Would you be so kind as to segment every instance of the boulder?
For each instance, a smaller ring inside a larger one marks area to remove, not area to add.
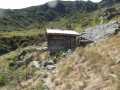
[[[82,23],[81,27],[86,27],[91,23],[93,22],[93,19],[89,19],[89,20],[83,23]]]
[[[52,70],[56,68],[56,66],[54,65],[48,65],[45,67],[49,70]]]
[[[85,27],[89,25],[89,22],[86,22],[82,23],[81,27]]]
[[[36,51],[38,51],[42,52],[47,51],[48,48],[46,47],[42,47],[44,48],[36,48]]]
[[[22,66],[25,62],[26,61],[17,61],[16,64],[16,68],[18,68]]]
[[[54,64],[53,60],[46,60],[43,64],[44,68],[45,67],[49,65],[54,65]]]
[[[70,49],[69,48],[67,52],[68,54],[72,53],[72,50]]]
[[[23,65],[27,65],[33,60],[33,56],[31,54],[30,56],[26,58],[23,60],[17,61],[16,64],[16,68],[18,68],[22,66]]]
[[[72,53],[72,51],[73,50],[69,49],[65,52],[62,53],[64,54],[60,55],[64,57]]]
[[[106,24],[100,25],[90,28],[89,28],[83,32],[81,33],[80,34],[78,38],[79,42],[79,43],[84,45],[92,43],[101,41],[110,37],[113,35],[118,34],[119,30],[119,25],[117,21],[113,21],[111,22]]]
[[[65,52],[61,55],[64,57],[68,55],[69,54]]]
[[[32,61],[30,64],[35,67],[37,68],[41,68],[40,67],[39,61]]]

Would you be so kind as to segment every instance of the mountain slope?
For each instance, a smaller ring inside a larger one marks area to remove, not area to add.
[[[56,19],[60,20],[58,19],[62,17],[67,17],[72,15],[76,15],[77,12],[92,12],[98,9],[98,5],[97,4],[90,1],[85,2],[83,1],[77,1],[73,2],[67,1],[59,1],[57,4],[57,6],[53,8],[52,7],[51,9],[47,3],[43,5],[30,7],[29,8],[12,10],[8,9],[10,10],[5,10],[1,9],[0,12],[1,12],[0,25],[1,28],[0,29],[4,29],[3,28],[6,30],[17,29],[19,30],[19,28],[27,29],[35,27],[37,27],[37,25],[42,24],[40,23],[52,21]]]
[[[27,30],[33,28],[47,28],[48,24],[52,22],[53,24],[53,25],[57,22],[62,22],[65,27],[63,28],[66,29],[66,28],[75,29],[76,27],[76,25],[81,25],[82,23],[82,22],[86,21],[85,24],[85,26],[87,22],[87,26],[90,20],[96,21],[91,23],[98,23],[98,21],[97,21],[100,17],[100,15],[104,12],[101,12],[112,6],[114,6],[120,2],[119,0],[102,0],[101,2],[97,3],[96,3],[89,1],[60,1],[54,2],[56,1],[49,2],[45,4],[37,6],[34,6],[22,9],[13,9],[15,10],[7,9],[0,9],[0,30],[7,31],[17,30],[17,31],[26,29]],[[54,7],[50,7],[50,4],[53,4],[56,3],[58,4]],[[62,26],[58,24],[58,26],[57,28],[63,27],[64,26]],[[95,12],[99,12],[99,14],[93,13]],[[75,23],[75,25],[72,25],[72,23]],[[65,19],[62,21],[61,20],[61,19]],[[96,17],[93,16],[96,15]],[[84,27],[84,24],[83,25]],[[71,25],[73,26],[70,26]],[[70,28],[71,27],[73,28]]]
[[[106,7],[114,5],[112,4],[120,3],[120,0],[102,0],[99,4],[100,7]]]

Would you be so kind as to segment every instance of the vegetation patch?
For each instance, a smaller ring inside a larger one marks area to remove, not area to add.
[[[61,67],[59,71],[61,73],[66,73],[67,74],[73,69],[69,66],[65,66],[67,67]]]
[[[4,86],[6,84],[7,80],[5,76],[0,75],[0,86]]]

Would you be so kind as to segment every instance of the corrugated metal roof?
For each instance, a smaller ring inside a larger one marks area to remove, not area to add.
[[[67,35],[78,35],[78,33],[74,31],[70,30],[66,30],[58,29],[48,29],[46,30],[47,34],[54,34]]]

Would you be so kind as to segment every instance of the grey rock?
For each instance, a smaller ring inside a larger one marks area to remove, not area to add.
[[[64,54],[60,55],[64,57],[72,53],[72,51],[73,50],[69,49],[65,52],[62,53]]]
[[[72,53],[72,50],[70,49],[69,48],[67,52],[68,54]]]
[[[89,25],[89,22],[84,22],[81,26],[81,27],[85,27]]]
[[[48,60],[44,62],[43,65],[45,67],[49,65],[54,65],[54,64],[53,60]]]
[[[83,32],[81,33],[80,34],[78,39],[81,45],[82,44],[89,44],[95,42],[101,41],[110,37],[115,34],[118,34],[119,30],[119,25],[117,21],[113,21],[111,22],[106,24],[95,26],[96,27],[89,28]]]
[[[47,65],[47,67],[45,67],[49,70],[52,70],[56,68],[56,66],[54,65]]]
[[[102,13],[100,19],[103,20],[109,20],[114,17],[118,15],[120,9],[118,8],[120,8],[117,4],[117,6],[110,8],[106,9],[103,13],[103,15]]]
[[[40,67],[39,61],[33,61],[29,64],[37,68],[41,68]]]
[[[42,47],[44,48],[36,48],[35,51],[39,51],[42,52],[47,51],[48,48],[46,47]]]
[[[88,26],[92,21],[93,23],[93,19],[89,19],[89,20],[83,23],[82,23],[81,27],[85,27]]]
[[[16,68],[18,68],[22,66],[25,62],[26,61],[17,61],[16,64]]]
[[[65,52],[61,55],[64,57],[68,55],[69,54]]]
[[[43,52],[48,50],[48,48],[47,47],[43,47],[42,50]]]
[[[23,60],[19,61],[16,62],[16,68],[18,68],[22,66],[23,65],[27,65],[33,60],[33,56],[31,54],[29,57]]]

